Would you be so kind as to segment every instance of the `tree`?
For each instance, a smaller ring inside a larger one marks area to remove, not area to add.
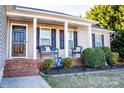
[[[114,30],[112,31],[118,32],[116,37],[113,39],[112,44],[112,50],[116,52],[119,52],[120,56],[123,57],[124,57],[124,41],[123,37],[124,39],[124,33],[123,35],[124,31],[124,5],[99,5],[97,6],[93,6],[95,7],[91,8],[91,10],[86,13],[86,18],[89,19],[97,21],[99,21],[98,26],[102,28],[104,28],[110,30]]]
[[[115,51],[119,53],[120,55],[120,57],[124,58],[124,31],[119,31],[116,37],[112,42],[112,47],[113,51]]]
[[[94,6],[93,9],[92,7],[90,11],[86,13],[86,18],[89,19],[99,21],[99,22],[98,26],[102,28],[105,28],[109,30],[118,31],[124,30],[124,11],[123,13],[124,9],[124,5],[101,5],[97,6]]]

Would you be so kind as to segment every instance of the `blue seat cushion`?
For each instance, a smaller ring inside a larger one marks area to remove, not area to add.
[[[46,51],[46,50],[45,46],[40,46],[39,49],[41,51]]]
[[[51,51],[56,51],[56,47],[50,47]]]

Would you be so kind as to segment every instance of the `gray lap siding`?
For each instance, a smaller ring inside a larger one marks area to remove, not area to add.
[[[0,5],[0,82],[1,80],[3,75],[3,71],[6,57],[6,53],[7,45],[6,40],[7,42],[7,20],[6,11],[4,6]]]

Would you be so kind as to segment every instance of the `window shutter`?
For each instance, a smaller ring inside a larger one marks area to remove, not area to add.
[[[104,46],[104,35],[101,35],[102,41],[102,46]]]
[[[39,46],[39,42],[40,30],[41,29],[37,28],[37,34],[36,32],[37,36],[36,38],[37,42],[37,50]]]
[[[60,49],[64,49],[64,30],[60,30]]]
[[[74,49],[78,44],[77,33],[75,30],[73,36],[74,34]]]
[[[92,47],[95,48],[95,35],[96,34],[92,33]]]
[[[52,29],[51,32],[51,46],[56,47],[56,29]]]

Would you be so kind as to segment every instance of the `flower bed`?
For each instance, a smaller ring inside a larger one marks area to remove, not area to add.
[[[77,73],[88,72],[99,71],[110,70],[117,69],[124,68],[124,65],[115,65],[117,66],[113,66],[112,68],[108,66],[109,67],[101,68],[92,68],[79,66],[75,66],[71,68],[67,69],[61,67],[60,69],[59,67],[59,70],[55,68],[52,69],[47,71],[47,74],[46,71],[42,71],[42,70],[40,71],[46,75],[57,75],[66,74],[70,74],[75,73],[73,74]]]
[[[107,47],[99,47],[95,48],[88,48],[83,51],[80,59],[72,58],[68,58],[70,57],[62,59],[60,64],[62,64],[59,67],[55,64],[57,63],[50,59],[46,60],[45,60],[41,66],[41,72],[42,72],[48,75],[60,74],[75,73],[86,72],[91,71],[95,71],[108,70],[115,69],[124,68],[124,66],[123,62],[120,62],[122,59],[119,61],[119,54],[117,52],[113,52],[112,53],[111,48]],[[49,61],[51,62],[46,62]],[[45,69],[44,67],[45,65]]]

